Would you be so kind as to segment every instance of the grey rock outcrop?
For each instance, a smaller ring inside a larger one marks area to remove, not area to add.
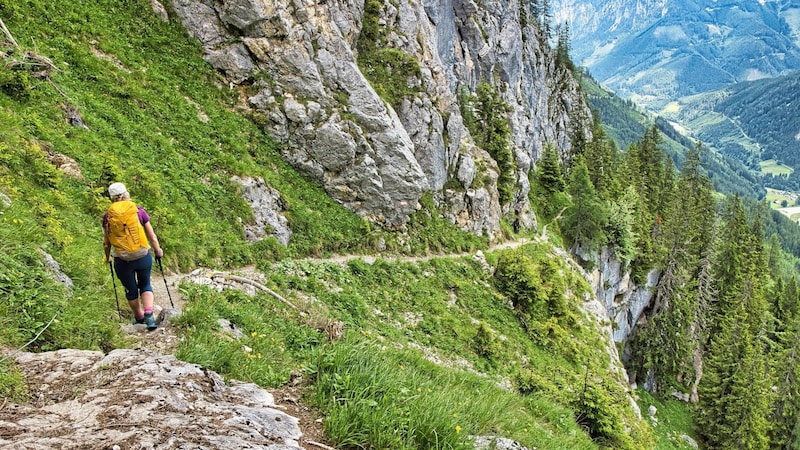
[[[302,449],[298,441],[302,434],[297,419],[274,408],[275,403],[271,394],[253,384],[226,385],[219,375],[195,365],[179,361],[172,356],[159,356],[147,351],[133,350],[115,350],[109,353],[74,350],[60,350],[55,352],[18,354],[13,357],[35,390],[32,401],[29,405],[7,404],[0,411],[0,449],[39,448],[81,449],[90,448],[110,448],[115,444],[123,448],[253,448],[281,450]]]
[[[165,22],[169,21],[169,16],[167,12],[162,3],[157,0],[151,0],[151,7],[156,16],[161,20]]]
[[[48,253],[40,249],[37,249],[39,253],[42,257],[45,263],[45,266],[52,277],[54,279],[60,283],[66,288],[69,297],[71,297],[73,292],[74,284],[72,280],[61,268],[60,264]]]
[[[615,332],[612,312],[602,296],[602,291],[597,288],[598,272],[602,277],[602,272],[597,270],[588,273],[574,258],[572,254],[558,247],[553,247],[554,253],[559,256],[585,279],[595,287],[595,293],[586,293],[582,305],[583,310],[597,325],[601,334],[605,336],[605,352],[608,356],[609,368],[618,375],[618,383],[629,378],[621,359],[616,345]],[[641,410],[630,392],[627,396],[629,406],[637,417],[642,418]],[[586,261],[588,257],[596,258],[597,254],[580,252],[579,257]],[[630,386],[621,384],[620,387],[627,392]],[[604,253],[606,257],[610,257],[608,253]]]
[[[477,450],[488,450],[492,449],[497,450],[528,450],[528,448],[520,444],[520,443],[507,438],[492,436],[476,436],[474,443],[474,448]]]
[[[643,312],[649,305],[653,295],[653,291],[659,280],[660,272],[652,269],[647,275],[647,282],[642,286],[638,286],[630,280],[630,273],[616,257],[611,249],[604,248],[594,259],[597,265],[595,270],[591,275],[591,282],[599,299],[603,304],[614,325],[613,338],[615,342],[625,342],[638,322]]]
[[[681,434],[680,438],[687,443],[690,447],[694,449],[698,449],[699,447],[698,443],[692,438],[689,436],[685,434]]]
[[[242,187],[244,198],[252,208],[254,216],[254,223],[244,225],[245,236],[248,242],[254,242],[260,240],[269,235],[274,236],[283,246],[288,245],[292,233],[286,218],[282,213],[285,209],[285,205],[278,192],[266,184],[262,177],[256,179],[248,177],[242,178],[235,176],[231,179]]]
[[[296,168],[324,185],[330,195],[351,209],[373,221],[390,226],[401,225],[407,216],[418,207],[418,201],[428,183],[414,156],[412,143],[393,111],[387,108],[358,69],[350,45],[353,37],[346,34],[357,29],[360,10],[354,5],[340,5],[335,2],[319,4],[296,2],[231,1],[215,2],[173,1],[173,6],[186,28],[204,44],[208,61],[227,76],[233,84],[240,83],[257,70],[272,82],[255,84],[249,100],[250,106],[266,117],[265,125],[272,135],[283,143],[283,157]]]
[[[552,142],[566,159],[570,156],[572,135],[589,135],[590,113],[569,73],[556,65],[551,51],[535,28],[523,25],[528,5],[513,1],[474,2],[461,0],[387,2],[380,7],[378,22],[387,45],[419,61],[420,71],[405,82],[417,92],[395,105],[386,104],[359,69],[355,50],[362,26],[365,5],[360,1],[304,2],[300,0],[172,0],[174,11],[188,31],[203,44],[207,61],[247,92],[248,104],[271,135],[282,143],[282,156],[297,169],[323,185],[330,196],[368,220],[390,228],[403,227],[424,193],[430,192],[447,218],[465,230],[494,237],[502,214],[515,214],[524,226],[536,225],[528,197],[528,177],[547,142]],[[461,116],[459,91],[475,92],[478,83],[490,82],[506,104],[517,184],[513,201],[501,206],[497,189],[498,165],[485,150],[476,145]]]

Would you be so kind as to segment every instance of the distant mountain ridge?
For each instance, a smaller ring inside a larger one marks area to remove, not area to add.
[[[778,76],[800,69],[800,1],[717,1],[619,0],[610,2],[565,0],[555,0],[551,6],[555,24],[569,24],[573,57],[577,63],[587,67],[595,78],[621,95],[653,110],[661,109],[671,99],[718,89],[734,83]]]

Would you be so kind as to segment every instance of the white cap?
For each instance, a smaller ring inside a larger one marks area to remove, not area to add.
[[[114,182],[116,183],[111,184],[108,189],[109,196],[113,198],[114,197],[122,194],[126,192],[127,192],[127,190],[124,184],[119,182]]]

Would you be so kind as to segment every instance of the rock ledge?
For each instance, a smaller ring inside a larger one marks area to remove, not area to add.
[[[105,354],[93,351],[65,350],[43,353],[21,353],[13,356],[29,383],[33,400],[30,405],[4,404],[0,411],[0,449],[41,448],[80,449],[109,448],[185,448],[202,449],[225,448],[274,449],[302,449],[298,441],[302,434],[297,419],[277,409],[272,395],[255,384],[241,383],[226,385],[220,375],[196,365],[183,362],[170,355],[161,356],[146,350],[122,349]]]

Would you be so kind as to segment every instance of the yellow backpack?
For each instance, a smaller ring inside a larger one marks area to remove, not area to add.
[[[115,202],[108,208],[108,222],[107,229],[109,240],[113,247],[112,255],[127,261],[132,261],[143,257],[149,252],[149,247],[144,228],[139,221],[137,205],[133,201],[126,200]]]

